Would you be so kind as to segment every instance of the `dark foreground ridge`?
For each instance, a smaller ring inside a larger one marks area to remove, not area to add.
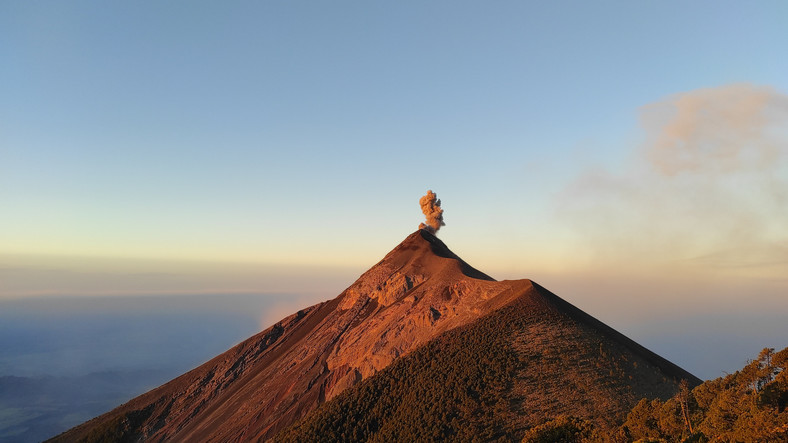
[[[693,386],[701,381],[529,280],[496,281],[464,262],[435,236],[421,229],[412,234],[335,299],[303,309],[193,370],[109,412],[55,437],[52,441],[265,441],[274,437],[286,441],[308,441],[316,435],[334,435],[337,439],[388,441],[419,436],[423,440],[479,435],[514,438],[549,417],[564,413],[586,418],[603,427],[618,426],[641,397],[668,399],[674,394],[683,378]],[[429,431],[415,429],[416,423],[429,427]]]

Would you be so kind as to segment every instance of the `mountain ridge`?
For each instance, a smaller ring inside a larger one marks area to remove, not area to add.
[[[388,367],[393,362],[449,331],[475,323],[481,318],[519,301],[530,309],[568,318],[575,318],[592,332],[598,329],[632,355],[648,357],[641,359],[667,378],[683,377],[699,383],[698,379],[529,280],[511,280],[497,281],[466,263],[435,236],[424,230],[418,230],[410,235],[337,297],[298,311],[195,369],[94,419],[55,437],[52,441],[94,440],[103,435],[150,441],[187,441],[266,440],[310,414],[317,407]],[[669,392],[679,380],[673,380],[664,391]]]

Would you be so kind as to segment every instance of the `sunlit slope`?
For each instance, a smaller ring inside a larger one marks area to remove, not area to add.
[[[467,324],[517,299],[531,287],[527,280],[498,282],[464,262],[431,233],[421,230],[412,234],[335,299],[301,310],[201,366],[99,417],[56,437],[54,441],[94,440],[105,436],[152,441],[216,441],[265,439],[305,416],[318,405],[386,367],[393,361],[448,330]]]

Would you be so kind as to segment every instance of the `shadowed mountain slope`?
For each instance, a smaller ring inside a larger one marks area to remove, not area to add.
[[[465,333],[491,340],[475,344],[473,358],[483,362],[492,351],[513,357],[512,364],[485,376],[492,385],[503,382],[509,409],[501,409],[506,425],[520,430],[531,425],[538,415],[568,409],[568,402],[583,404],[583,415],[613,422],[622,421],[626,411],[642,396],[665,397],[675,392],[677,380],[685,378],[696,384],[698,379],[635,343],[529,280],[498,282],[464,262],[433,235],[421,229],[412,234],[335,299],[301,310],[195,369],[107,413],[59,435],[54,441],[97,441],[101,439],[135,441],[264,441],[305,417],[323,403],[385,369],[396,360],[400,366],[411,360],[397,359],[423,347],[413,355],[422,355],[431,347],[461,343]],[[419,363],[406,368],[414,378],[432,374],[421,359]],[[517,412],[518,405],[534,412],[526,415]],[[478,398],[489,394],[469,388]],[[565,392],[567,384],[574,386],[569,397]],[[349,392],[340,401],[356,395]]]
[[[693,386],[700,380],[599,322],[533,282],[522,295],[508,305],[470,324],[451,330],[397,361],[374,376],[349,389],[276,437],[276,442],[324,441],[359,441],[380,442],[403,441],[520,441],[529,428],[559,416],[574,416],[588,420],[602,430],[612,430],[623,422],[631,408],[643,397],[668,399],[677,392],[679,380],[687,379]]]

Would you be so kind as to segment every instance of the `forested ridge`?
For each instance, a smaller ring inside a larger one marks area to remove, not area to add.
[[[675,396],[665,401],[658,399],[642,399],[629,413],[625,422],[614,431],[602,432],[587,420],[564,416],[549,420],[529,430],[521,441],[525,443],[574,442],[628,442],[649,443],[668,442],[672,443],[711,442],[776,443],[788,441],[788,347],[776,353],[773,348],[764,348],[757,358],[735,373],[707,381],[692,389],[683,384]]]
[[[765,348],[758,357],[741,370],[729,375],[705,382],[695,387],[682,382],[674,396],[666,399],[643,398],[613,427],[592,416],[579,417],[569,413],[547,414],[538,418],[537,423],[525,427],[517,417],[533,406],[518,401],[512,390],[516,383],[518,368],[539,363],[525,360],[511,345],[514,328],[510,315],[500,313],[480,319],[477,323],[444,334],[329,402],[324,404],[303,420],[276,436],[276,442],[316,441],[321,442],[352,441],[377,442],[404,441],[533,442],[784,442],[788,440],[788,348],[778,352]]]
[[[713,441],[736,442],[788,442],[788,351],[788,347],[776,353],[771,347],[761,351],[757,358],[735,373],[705,382],[692,390],[682,389],[672,398],[666,401],[642,399],[633,409],[618,432],[626,441],[639,440],[645,441],[694,442]]]
[[[544,442],[630,442],[649,438],[655,441],[680,441],[712,434],[711,421],[702,426],[704,407],[708,412],[727,404],[719,380],[696,385],[667,380],[642,355],[628,352],[628,348],[614,337],[581,323],[544,303],[526,303],[503,308],[473,323],[447,332],[394,362],[390,366],[329,401],[274,438],[278,442],[316,441],[321,442],[461,441]],[[785,353],[770,355],[772,379],[759,381],[760,402],[750,410],[754,417],[774,405],[784,404],[781,370]],[[685,410],[693,431],[688,430],[681,411]],[[748,376],[732,374],[739,382]],[[718,441],[763,441],[730,439]],[[659,392],[656,387],[670,387]]]

